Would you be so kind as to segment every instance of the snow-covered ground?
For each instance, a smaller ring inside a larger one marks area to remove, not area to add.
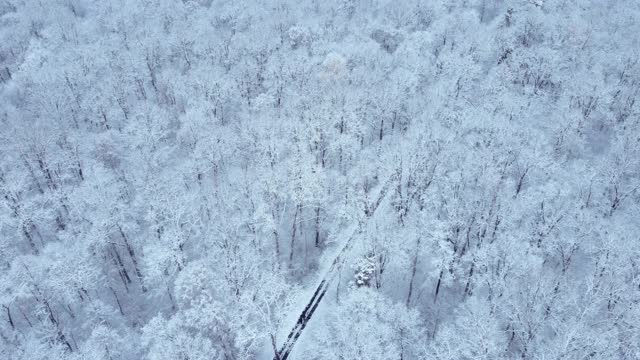
[[[92,359],[129,360],[272,359],[288,355],[289,360],[538,359],[640,359],[640,129],[637,99],[640,92],[640,5],[639,1],[503,0],[440,1],[341,0],[315,1],[141,0],[0,0],[0,359]],[[322,280],[323,296],[315,311],[303,312]],[[294,342],[286,340],[292,329],[301,336]],[[306,326],[295,326],[302,313]]]

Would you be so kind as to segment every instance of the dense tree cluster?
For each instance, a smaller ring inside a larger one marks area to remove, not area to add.
[[[634,0],[467,0],[463,1],[377,0],[235,1],[223,0],[0,0],[0,358],[13,360],[276,359],[289,331],[327,269],[320,305],[292,349],[290,359],[638,359],[640,355],[640,112],[636,101],[640,93],[640,3]]]

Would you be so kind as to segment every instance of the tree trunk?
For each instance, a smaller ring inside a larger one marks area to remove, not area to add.
[[[13,331],[14,329],[15,331],[15,326],[10,310],[9,306],[3,305],[1,305],[5,308],[7,315],[8,321]]]
[[[120,225],[118,225],[118,227],[121,237],[122,237],[133,264],[136,275],[140,282],[143,293],[147,291],[147,288],[145,287],[143,277],[140,270],[134,250],[130,244]]]
[[[412,264],[411,276],[409,286],[406,302],[406,303],[407,308],[410,304],[412,294],[413,290],[415,277],[417,269],[418,256],[420,247],[421,239],[421,237],[418,237],[416,243],[416,248],[413,259]]]
[[[436,286],[434,297],[434,304],[437,300],[441,284],[443,277],[444,272],[443,268],[440,272],[438,280]]]
[[[116,249],[114,244],[111,244],[111,248],[113,256],[113,260],[116,266],[119,267],[118,271],[125,287],[128,292],[128,285],[126,285],[131,283],[131,280],[125,267],[121,257],[120,256],[117,249]]]
[[[298,214],[300,211],[301,206],[296,204],[296,208],[293,221],[292,229],[292,233],[290,246],[289,263],[290,270],[293,266],[293,260],[295,247],[295,243],[297,234],[297,222]]]
[[[315,210],[315,246],[317,249],[320,245],[320,208],[318,205]]]

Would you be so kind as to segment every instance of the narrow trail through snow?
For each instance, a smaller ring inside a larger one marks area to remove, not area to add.
[[[394,172],[383,185],[375,202],[365,210],[366,218],[356,228],[351,234],[331,264],[305,307],[299,316],[297,320],[280,349],[274,356],[273,360],[287,360],[289,357],[296,343],[324,297],[329,287],[338,274],[338,270],[344,265],[350,251],[355,243],[358,236],[363,232],[366,221],[373,216],[386,195],[389,187],[398,174]]]

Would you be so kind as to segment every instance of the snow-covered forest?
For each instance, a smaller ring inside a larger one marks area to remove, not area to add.
[[[631,0],[0,0],[0,358],[11,360],[281,360],[640,359],[640,103],[640,1]]]

